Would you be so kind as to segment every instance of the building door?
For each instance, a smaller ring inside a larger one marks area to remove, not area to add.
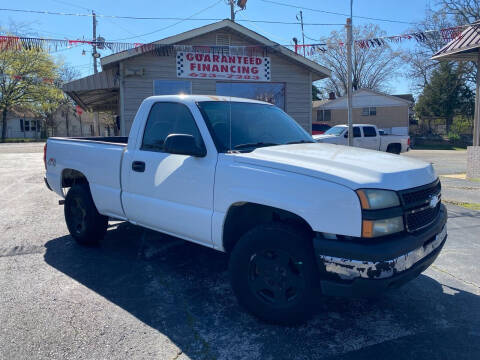
[[[185,134],[192,135],[199,145],[204,142],[189,108],[183,104],[168,102],[159,102],[152,105],[143,135],[134,149],[129,149],[125,152],[123,162],[125,167],[122,173],[123,188],[122,199],[125,213],[128,219],[146,227],[204,244],[211,245],[211,220],[213,212],[213,189],[215,169],[217,158],[216,153],[209,152],[205,157],[196,157],[184,155],[171,154],[164,152],[163,144],[169,134]]]

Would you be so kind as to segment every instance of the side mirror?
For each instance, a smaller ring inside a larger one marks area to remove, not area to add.
[[[192,135],[184,134],[170,134],[166,139],[164,145],[164,152],[172,154],[187,155],[198,157],[202,157],[206,156],[206,150],[204,146],[199,147],[196,142],[194,137]]]

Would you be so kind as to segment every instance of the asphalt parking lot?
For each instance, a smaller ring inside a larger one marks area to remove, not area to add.
[[[331,298],[318,300],[318,313],[308,324],[297,327],[283,327],[264,324],[242,311],[237,304],[228,283],[227,259],[223,254],[173,238],[147,231],[125,223],[113,224],[100,248],[79,247],[68,234],[63,218],[63,207],[58,205],[59,198],[44,187],[43,179],[42,144],[10,145],[1,144],[0,149],[0,192],[2,199],[0,210],[0,359],[321,359],[366,359],[379,358],[402,359],[480,359],[480,268],[477,263],[480,253],[480,213],[449,205],[449,238],[443,251],[432,267],[407,285],[376,300]]]

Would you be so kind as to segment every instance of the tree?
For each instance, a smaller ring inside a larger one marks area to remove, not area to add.
[[[28,50],[23,48],[19,49],[12,45],[8,48],[5,46],[0,49],[0,109],[2,113],[2,133],[1,138],[4,142],[7,134],[7,113],[12,107],[19,106],[29,108],[34,108],[46,100],[61,96],[61,90],[54,85],[57,78],[57,69],[55,64],[49,55],[44,51],[33,49]]]
[[[429,30],[441,29],[463,25],[470,23],[480,18],[480,0],[437,0],[437,10],[427,9],[425,19],[417,26],[410,31],[414,32],[423,32]],[[438,66],[438,62],[431,60],[431,56],[442,48],[446,43],[441,33],[432,32],[427,36],[426,41],[420,42],[412,49],[405,52],[403,56],[404,62],[408,65],[409,69],[407,75],[412,81],[415,92],[420,92],[427,84],[433,70]],[[463,65],[465,79],[469,86],[474,86],[476,79],[476,64],[472,62]]]
[[[375,47],[361,48],[358,46],[353,46],[352,52],[353,62],[352,60],[353,88],[355,90],[364,88],[379,91],[387,91],[389,82],[396,76],[400,61],[400,53],[393,51],[387,43],[386,45]],[[333,92],[338,96],[343,96],[347,91],[347,64],[346,47],[338,45],[346,42],[346,32],[344,30],[340,32],[335,31],[331,32],[330,36],[332,44],[325,53],[318,55],[316,60],[323,65],[332,70],[332,75],[326,82],[323,88],[325,93]],[[354,27],[353,32],[353,36],[355,40],[377,38],[386,35],[377,25],[366,25],[359,27]]]
[[[474,22],[480,18],[480,0],[439,0],[438,3],[446,14],[452,16],[460,24],[466,24]]]
[[[416,114],[421,119],[429,119],[440,118],[446,120],[446,127],[447,133],[449,132],[454,116],[458,114],[469,117],[473,116],[474,102],[474,94],[471,89],[467,86],[464,75],[462,76],[464,69],[460,66],[447,62],[442,62],[432,73],[430,78],[422,93],[419,97],[415,107]]]
[[[61,62],[56,64],[58,79],[56,83],[60,91],[53,92],[40,101],[36,103],[36,111],[41,114],[45,122],[45,128],[55,129],[57,125],[54,120],[54,113],[61,107],[66,105],[68,109],[65,113],[65,120],[67,124],[67,128],[68,130],[69,113],[74,111],[74,101],[62,91],[60,89],[62,85],[75,79],[80,77],[80,74],[78,70],[64,63]]]

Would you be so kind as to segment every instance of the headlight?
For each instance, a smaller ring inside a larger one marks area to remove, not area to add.
[[[400,202],[397,194],[393,191],[388,190],[370,189],[361,189],[356,191],[361,203],[362,209],[367,210],[372,210],[383,209],[393,207],[400,206]]]
[[[362,225],[362,237],[370,238],[382,236],[391,234],[399,232],[404,230],[403,216],[401,216],[391,218],[378,220],[363,220]]]

